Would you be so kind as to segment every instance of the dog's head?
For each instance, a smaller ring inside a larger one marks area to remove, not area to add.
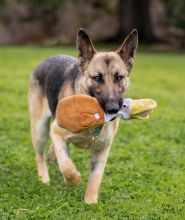
[[[127,37],[119,49],[114,52],[97,52],[91,40],[87,34],[81,28],[78,33],[77,40],[77,47],[79,51],[78,62],[82,74],[82,78],[84,89],[86,92],[97,99],[105,112],[110,113],[117,113],[122,106],[124,93],[127,91],[129,83],[129,74],[133,65],[134,57],[137,48],[138,40],[138,35],[136,30],[133,30]]]

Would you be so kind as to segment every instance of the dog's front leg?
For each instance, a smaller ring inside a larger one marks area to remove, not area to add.
[[[92,151],[91,168],[88,184],[85,195],[85,203],[89,204],[96,203],[97,203],[98,198],[98,194],[101,182],[108,156],[111,144],[110,146],[100,151]]]
[[[55,120],[51,126],[51,130],[50,134],[54,145],[55,152],[59,166],[61,172],[63,176],[66,183],[70,185],[77,185],[79,184],[81,179],[81,175],[80,173],[76,168],[71,159],[70,159],[68,146],[64,140],[63,135],[61,131],[61,128],[57,125]]]

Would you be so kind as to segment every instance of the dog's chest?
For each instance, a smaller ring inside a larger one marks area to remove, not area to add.
[[[73,143],[76,147],[85,149],[100,150],[108,146],[113,138],[116,131],[114,130],[114,126],[110,125],[104,126],[101,132],[98,136],[94,136],[88,131],[82,133],[70,135],[67,139],[68,142]]]
[[[69,142],[73,143],[76,147],[86,149],[95,149],[99,150],[104,148],[106,144],[106,142],[105,138],[101,136],[95,137],[90,134],[89,134],[85,132],[85,134],[82,134],[74,135],[68,139],[69,141]]]

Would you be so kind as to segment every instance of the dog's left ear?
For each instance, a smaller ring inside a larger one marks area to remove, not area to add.
[[[116,51],[121,57],[126,66],[127,70],[130,71],[132,67],[134,62],[134,58],[138,43],[138,34],[136,29],[134,29],[134,31],[133,29],[129,35],[128,35],[123,43],[120,48]]]
[[[80,29],[77,36],[77,47],[79,51],[78,59],[79,65],[79,66],[84,68],[86,64],[88,64],[89,63],[96,52],[96,50],[90,38],[85,32],[83,29]]]

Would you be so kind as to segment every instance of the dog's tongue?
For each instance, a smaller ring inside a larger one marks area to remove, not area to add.
[[[104,116],[104,121],[106,122],[110,121],[118,116],[118,114],[110,114],[106,113]]]

